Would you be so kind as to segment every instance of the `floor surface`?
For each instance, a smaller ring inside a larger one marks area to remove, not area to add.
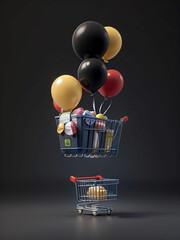
[[[0,207],[0,240],[12,240],[16,239],[21,240],[27,240],[31,239],[36,240],[47,239],[51,240],[56,239],[79,239],[105,239],[140,240],[162,240],[180,240],[180,200],[178,196],[171,197],[167,195],[161,196],[142,196],[134,197],[130,195],[125,198],[121,197],[118,201],[110,202],[113,207],[112,216],[102,215],[94,217],[90,214],[86,215],[78,215],[76,209],[76,198],[67,197],[67,199],[63,199],[58,195],[47,196],[39,195],[41,196],[27,197],[20,196],[15,198],[3,198]]]

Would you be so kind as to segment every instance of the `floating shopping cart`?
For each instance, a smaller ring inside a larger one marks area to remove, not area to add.
[[[128,120],[128,116],[124,117],[119,120],[102,119],[91,116],[86,116],[75,114],[70,114],[70,120],[76,122],[77,133],[73,135],[66,135],[65,132],[59,134],[59,138],[60,146],[61,150],[65,157],[92,157],[90,158],[97,157],[95,158],[104,157],[113,157],[117,156],[121,133],[123,125]],[[57,128],[60,122],[60,115],[55,117]]]
[[[78,200],[79,204],[77,204],[77,209],[79,214],[83,214],[83,211],[87,211],[91,212],[95,216],[99,214],[100,213],[104,213],[111,214],[111,213],[113,209],[111,206],[101,206],[100,203],[102,202],[106,202],[112,200],[117,200],[117,187],[119,183],[119,179],[108,179],[101,177],[103,176],[97,175],[99,176],[91,177],[83,177],[77,178],[73,176],[70,177],[70,182],[71,180],[75,184],[77,200]]]

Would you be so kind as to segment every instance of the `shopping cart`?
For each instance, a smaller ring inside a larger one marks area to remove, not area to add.
[[[124,123],[129,120],[128,119],[127,115],[119,120],[102,119],[91,116],[87,116],[72,114],[71,113],[70,120],[76,122],[77,134],[70,136],[65,134],[64,132],[59,135],[60,148],[65,157],[80,157],[84,156],[93,158],[94,157],[98,158],[101,157],[113,157],[117,156],[122,128]],[[60,121],[60,115],[55,117],[57,128]]]
[[[103,176],[97,175],[99,176],[89,177],[81,177],[77,178],[73,176],[70,176],[70,181],[71,181],[76,184],[75,185],[76,191],[76,196],[79,203],[78,205],[77,203],[77,209],[79,214],[82,214],[84,210],[86,211],[90,211],[95,216],[100,213],[104,213],[111,214],[111,213],[113,209],[111,206],[102,206],[101,207],[100,202],[104,202],[112,200],[117,200],[117,187],[119,183],[119,179],[108,179],[101,177]]]

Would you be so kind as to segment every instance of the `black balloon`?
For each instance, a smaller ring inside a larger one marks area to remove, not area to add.
[[[82,59],[93,58],[102,58],[104,55],[108,47],[109,43],[109,37],[107,32],[104,27],[100,24],[94,21],[88,21],[83,23],[77,27],[73,34],[72,40],[72,44],[74,52]]]
[[[102,87],[105,82],[107,78],[107,69],[105,65],[102,61],[102,60],[94,58],[91,58],[84,60],[80,65],[78,69],[78,78],[83,88],[93,93],[97,91],[98,91],[98,89]]]

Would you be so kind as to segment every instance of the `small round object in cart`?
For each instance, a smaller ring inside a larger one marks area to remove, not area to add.
[[[73,135],[77,133],[76,125],[75,122],[71,121],[67,123],[66,123],[65,127],[65,131],[64,129],[66,135]]]
[[[70,181],[71,181],[76,184],[75,185],[77,200],[79,202],[77,205],[77,210],[79,214],[81,214],[85,211],[90,212],[95,216],[99,214],[105,213],[109,215],[112,211],[114,209],[110,206],[103,206],[102,207],[101,202],[105,202],[113,200],[117,200],[117,187],[119,183],[119,179],[111,179],[103,178],[102,176],[98,175],[99,176],[89,177],[81,177],[77,178],[73,176],[70,177]]]

